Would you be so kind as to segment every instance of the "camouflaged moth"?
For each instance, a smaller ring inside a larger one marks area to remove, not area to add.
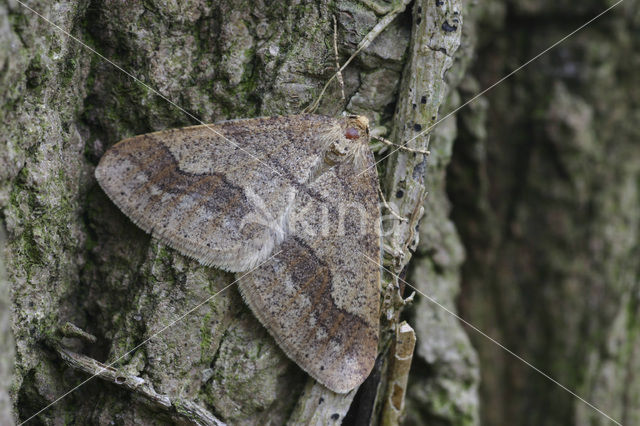
[[[363,255],[377,260],[380,255],[380,214],[374,158],[369,148],[368,119],[356,116],[334,118],[316,115],[288,116],[237,120],[146,134],[121,141],[106,152],[96,170],[98,182],[114,203],[141,228],[166,244],[204,264],[235,272],[251,271],[239,282],[239,289],[246,303],[288,356],[317,380],[335,392],[348,392],[362,383],[372,370],[377,352],[378,338],[380,269],[375,263],[363,261]]]

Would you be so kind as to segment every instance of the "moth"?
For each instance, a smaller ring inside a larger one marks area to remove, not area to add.
[[[380,255],[380,215],[376,169],[369,143],[368,119],[361,116],[335,118],[317,115],[286,116],[235,120],[145,134],[124,140],[111,147],[102,157],[95,173],[97,180],[110,199],[138,226],[167,245],[204,264],[233,272],[246,272],[239,282],[239,290],[245,302],[287,355],[311,376],[334,392],[345,393],[360,385],[371,372],[377,354],[378,338],[380,269],[375,263],[363,261],[363,255],[377,260]]]

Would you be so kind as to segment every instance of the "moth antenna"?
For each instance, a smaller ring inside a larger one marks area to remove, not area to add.
[[[337,43],[337,20],[334,14],[333,16],[334,32],[333,36],[334,48],[335,58],[336,60],[337,78],[341,88],[342,101],[346,103],[346,98],[344,88],[344,82],[342,74],[340,69],[339,58]]]
[[[396,144],[384,138],[377,136],[372,136],[372,138],[378,140],[383,143],[389,146],[393,146],[399,148],[397,149],[403,150],[408,152],[419,153],[425,155],[430,155],[430,151],[407,147],[399,144]]]
[[[395,18],[404,11],[411,0],[402,0],[399,4],[383,17],[369,32],[359,43],[355,51],[338,70],[325,84],[317,99],[311,105],[304,109],[304,113],[312,113],[316,110],[330,83],[341,74],[341,73],[361,51],[370,45],[389,25]]]
[[[379,184],[378,182],[377,189],[378,187],[378,192],[385,207],[385,208],[391,212],[391,214],[401,221],[408,221],[408,219],[403,217],[402,217],[396,213],[394,209],[388,204]]]

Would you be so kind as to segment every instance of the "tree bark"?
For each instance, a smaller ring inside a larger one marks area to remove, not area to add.
[[[347,424],[388,424],[397,420],[398,395],[405,395],[407,425],[610,424],[608,419],[488,341],[419,294],[406,309],[404,299],[413,291],[402,279],[455,312],[457,292],[463,317],[621,423],[640,424],[640,367],[639,313],[640,161],[638,116],[638,1],[629,0],[444,122],[409,146],[431,148],[431,157],[400,151],[379,164],[381,186],[396,215],[384,211],[384,278],[382,282],[381,352],[373,374],[358,391],[339,396],[318,385],[284,355],[232,287],[37,416],[38,423]],[[0,424],[23,421],[234,280],[233,275],[202,266],[157,243],[134,226],[101,192],[92,173],[105,148],[128,136],[195,123],[179,106],[205,122],[300,112],[315,99],[335,70],[333,16],[337,17],[339,59],[343,63],[369,31],[400,2],[362,1],[210,2],[30,1],[27,5],[169,99],[174,106],[13,0],[0,2],[0,216],[6,232],[5,281],[0,267]],[[433,123],[612,4],[595,0],[586,2],[521,0],[472,2],[415,0],[344,72],[345,101],[337,84],[331,85],[317,112],[335,116],[343,111],[369,116],[373,132],[402,143]],[[408,346],[396,340],[402,311],[417,336],[408,386],[399,386],[397,356]]]
[[[0,204],[8,237],[6,260],[12,289],[13,333],[16,348],[14,382],[11,388],[15,420],[24,421],[85,379],[93,367],[111,363],[198,303],[233,281],[234,276],[196,263],[157,243],[129,222],[98,188],[92,172],[105,149],[125,137],[157,130],[195,124],[177,105],[206,122],[235,118],[298,113],[311,102],[334,71],[332,15],[337,17],[340,59],[344,61],[390,7],[383,1],[243,2],[127,2],[96,0],[75,2],[28,2],[30,7],[166,97],[170,103],[14,1],[0,4],[2,123],[0,159]],[[386,401],[395,332],[403,305],[402,285],[391,273],[383,279],[380,357],[371,377],[358,391],[340,396],[317,384],[290,361],[249,311],[234,288],[224,292],[120,361],[113,367],[36,416],[41,423],[177,423],[279,424],[378,423]],[[370,117],[376,133],[404,140],[434,123],[451,85],[459,85],[471,52],[465,50],[455,78],[445,81],[445,72],[453,64],[461,36],[463,11],[459,0],[417,1],[395,21],[343,72],[347,99],[342,101],[338,85],[332,85],[318,111],[333,116],[344,110]],[[461,248],[448,217],[443,178],[453,139],[443,129],[429,163],[420,155],[400,151],[383,162],[380,171],[384,190],[404,222],[385,221],[385,263],[395,274],[403,273],[417,242],[425,173],[434,179],[427,208],[433,215],[420,231],[421,236],[439,236],[419,249],[421,262],[411,276],[425,284],[436,278],[445,303],[451,305],[457,290]],[[415,316],[419,355],[430,371],[417,370],[410,416],[443,419],[450,424],[477,423],[477,367],[473,350],[458,323],[430,308],[425,319],[421,300]],[[428,137],[420,137],[413,146],[427,146]],[[445,330],[433,337],[429,331],[440,327]]]
[[[459,114],[460,133],[456,142],[448,185],[453,204],[453,217],[469,254],[462,270],[462,314],[472,323],[623,425],[640,424],[639,371],[640,356],[638,293],[640,282],[639,246],[640,204],[640,134],[636,121],[639,97],[638,46],[638,1],[626,1],[568,39]],[[615,3],[590,0],[586,2],[517,0],[486,2],[479,10],[478,58],[463,85],[462,98],[467,100]],[[612,421],[476,333],[469,332],[480,356],[483,425],[521,424],[610,425]]]
[[[6,276],[5,264],[4,259],[0,256],[0,349],[0,384],[0,424],[11,424],[12,420],[12,405],[10,397],[10,385],[13,376],[14,362],[14,344],[11,331],[11,306],[9,290],[9,283]],[[0,252],[4,252],[6,241],[4,229],[0,228]]]

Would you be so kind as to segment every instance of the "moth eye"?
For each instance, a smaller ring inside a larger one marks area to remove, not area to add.
[[[350,140],[357,139],[360,137],[359,130],[353,127],[349,127],[351,128],[347,128],[345,132],[345,137]]]

